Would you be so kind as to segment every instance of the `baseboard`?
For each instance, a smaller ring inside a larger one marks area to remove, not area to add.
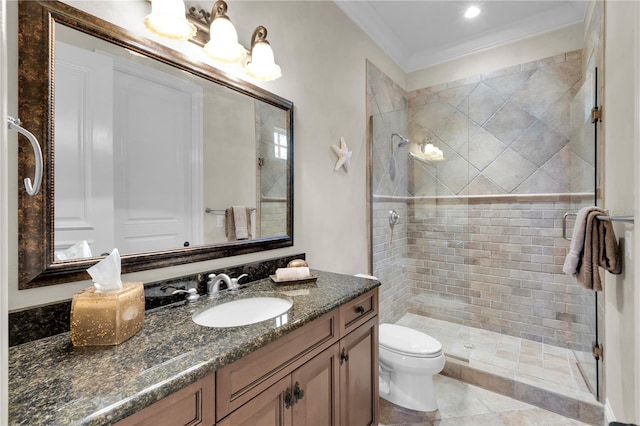
[[[610,424],[612,422],[616,421],[614,413],[608,398],[605,398],[604,412],[605,422],[605,426]]]

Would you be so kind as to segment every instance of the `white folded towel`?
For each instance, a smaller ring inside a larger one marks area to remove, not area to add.
[[[276,271],[276,278],[280,281],[285,281],[298,280],[305,279],[310,277],[310,271],[308,267],[292,267],[290,268],[278,268]]]
[[[237,240],[248,239],[249,237],[248,223],[247,212],[247,208],[244,206],[232,206],[235,225],[235,232]]]
[[[605,210],[595,206],[590,206],[580,209],[577,215],[573,230],[570,248],[565,260],[562,271],[569,275],[576,276],[579,270],[580,263],[584,249],[587,219],[589,213],[596,211],[605,214]]]

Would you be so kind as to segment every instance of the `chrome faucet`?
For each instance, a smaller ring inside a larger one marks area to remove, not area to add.
[[[227,288],[231,288],[232,284],[229,276],[223,273],[217,275],[215,274],[209,274],[208,277],[209,279],[207,283],[207,294],[210,296],[218,295],[220,282],[222,281],[226,284]]]
[[[217,295],[219,291],[220,282],[224,282],[228,290],[233,291],[237,291],[240,287],[239,280],[243,278],[248,276],[248,274],[243,274],[236,278],[231,278],[226,274],[222,273],[217,275],[215,274],[209,274],[207,284],[207,294],[211,296]]]

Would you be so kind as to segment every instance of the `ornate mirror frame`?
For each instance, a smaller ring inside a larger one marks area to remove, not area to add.
[[[261,88],[239,79],[164,46],[58,1],[19,0],[19,115],[23,125],[37,137],[42,146],[44,165],[42,187],[38,194],[30,196],[20,186],[18,199],[19,253],[19,290],[90,279],[86,269],[96,263],[100,258],[54,262],[54,174],[53,165],[54,147],[53,132],[55,123],[53,116],[55,23],[59,23],[167,64],[284,110],[286,114],[290,145],[287,169],[287,192],[286,235],[227,243],[122,255],[122,272],[127,273],[274,249],[293,245],[293,103]],[[32,176],[35,165],[34,155],[29,145],[21,141],[18,154],[18,172],[20,177]]]

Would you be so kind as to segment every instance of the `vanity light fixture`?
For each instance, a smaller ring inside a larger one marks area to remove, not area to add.
[[[476,17],[480,14],[481,10],[479,7],[475,6],[471,6],[466,9],[466,10],[464,14],[464,17],[468,19],[472,19]]]
[[[216,60],[224,62],[238,62],[243,60],[246,56],[246,49],[238,43],[238,36],[236,30],[231,21],[226,14],[227,10],[227,6],[226,2],[222,0],[217,0],[212,11],[213,17],[209,14],[210,23],[209,40],[204,47],[205,52],[211,57]]]
[[[266,81],[274,80],[282,76],[280,65],[275,64],[274,54],[269,42],[266,40],[267,30],[264,26],[258,26],[254,31],[252,36],[250,57],[247,63],[246,68],[247,74],[254,79]]]
[[[164,37],[181,40],[188,40],[196,34],[196,27],[188,21],[185,15],[185,6],[183,0],[151,0],[152,11],[145,19],[145,26],[151,31]]]
[[[275,63],[273,51],[267,39],[267,29],[263,26],[259,26],[254,30],[251,40],[251,52],[238,43],[238,36],[235,28],[226,14],[227,10],[227,3],[223,0],[217,0],[211,12],[191,7],[185,15],[184,0],[150,0],[152,4],[152,13],[146,17],[145,24],[149,30],[162,36],[177,39],[189,40],[203,47],[207,55],[217,61],[227,63],[241,63],[244,73],[255,80],[269,81],[274,80],[282,76],[280,67]],[[202,36],[208,32],[209,36],[208,40]]]

